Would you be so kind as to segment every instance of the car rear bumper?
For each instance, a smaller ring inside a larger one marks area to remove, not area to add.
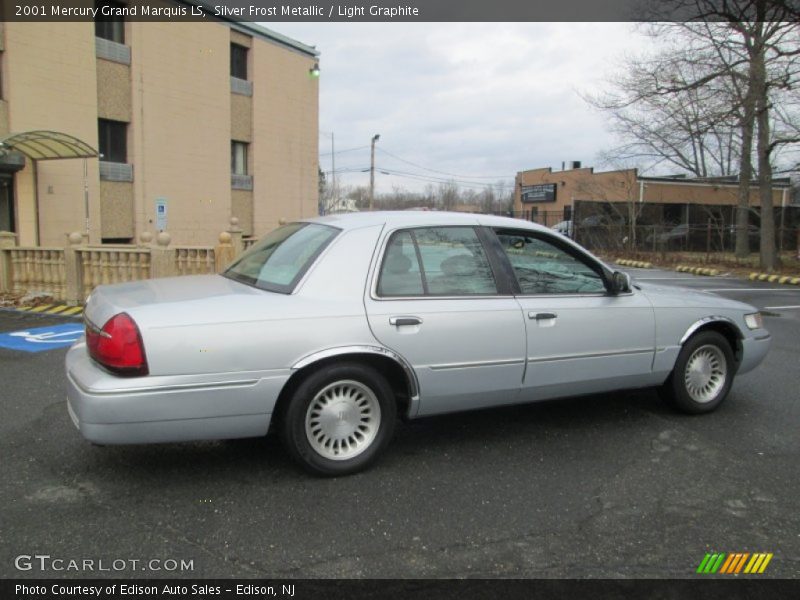
[[[252,437],[266,435],[275,402],[290,373],[286,370],[261,373],[230,373],[196,376],[121,378],[108,373],[96,365],[89,357],[84,342],[78,342],[69,351],[66,358],[68,411],[72,421],[86,439],[97,444],[129,444]]]
[[[764,330],[758,330],[754,337],[744,339],[742,342],[742,358],[737,372],[740,374],[746,373],[752,370],[760,364],[768,353],[772,339],[770,334]]]

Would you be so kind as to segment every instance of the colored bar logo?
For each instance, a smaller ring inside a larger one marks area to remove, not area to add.
[[[707,553],[698,567],[696,572],[700,574],[737,574],[741,573],[748,574],[762,574],[773,557],[773,553]]]

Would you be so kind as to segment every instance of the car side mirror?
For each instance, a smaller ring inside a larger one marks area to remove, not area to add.
[[[623,293],[627,293],[631,291],[631,279],[629,274],[618,271],[616,271],[612,274],[611,281],[611,293],[615,295]]]

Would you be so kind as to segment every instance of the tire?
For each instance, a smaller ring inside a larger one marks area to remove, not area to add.
[[[730,344],[725,337],[715,331],[704,331],[696,334],[687,341],[678,356],[673,372],[660,390],[662,396],[677,410],[690,414],[701,414],[713,411],[722,403],[729,393],[735,375],[736,364]]]
[[[308,471],[320,476],[339,476],[355,473],[371,465],[388,444],[393,434],[396,418],[396,405],[393,391],[383,376],[370,366],[349,362],[329,364],[313,372],[303,380],[292,395],[281,424],[283,442],[292,458]]]

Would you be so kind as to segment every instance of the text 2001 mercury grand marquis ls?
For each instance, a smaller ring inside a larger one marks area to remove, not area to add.
[[[390,441],[396,418],[408,418],[620,389],[657,386],[676,408],[691,413],[711,412],[727,397],[735,374],[750,371],[764,359],[771,340],[755,307],[706,293],[633,284],[626,274],[614,271],[568,239],[532,223],[499,217],[431,212],[377,213],[319,217],[283,226],[267,235],[220,275],[169,278],[98,287],[85,305],[86,335],[66,354],[69,414],[84,437],[98,444],[124,444],[263,436],[271,426],[280,432],[290,454],[311,472],[328,475],[351,473],[371,463]]]

